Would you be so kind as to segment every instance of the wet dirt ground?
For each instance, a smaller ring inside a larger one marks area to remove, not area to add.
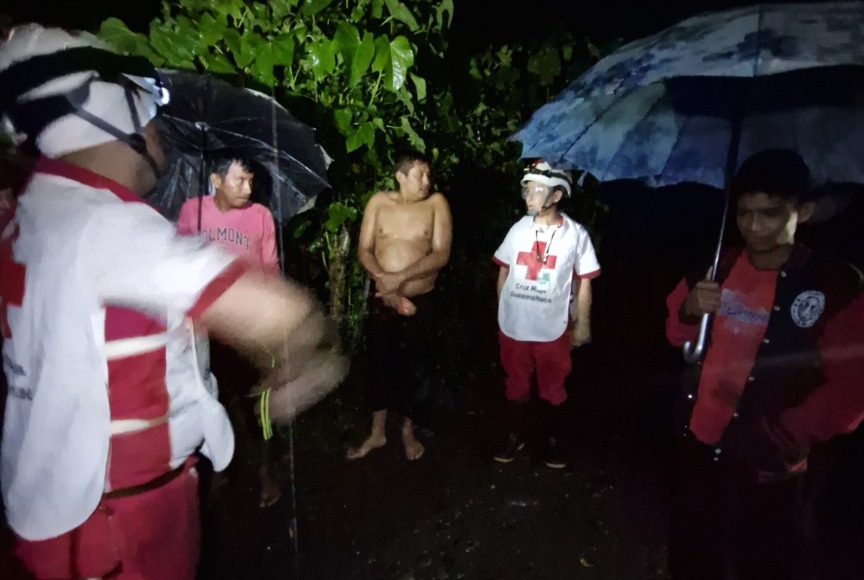
[[[428,451],[420,461],[410,462],[404,456],[395,419],[388,422],[389,445],[356,462],[343,459],[346,447],[362,439],[368,424],[360,404],[350,391],[330,398],[298,421],[294,429],[294,507],[288,463],[283,464],[283,499],[269,510],[258,509],[253,470],[236,468],[230,483],[219,489],[204,526],[209,530],[201,571],[202,579],[274,578],[297,579],[524,579],[647,580],[664,578],[667,505],[666,448],[662,415],[663,397],[644,379],[639,395],[623,383],[618,389],[589,377],[598,355],[587,349],[576,357],[586,372],[575,378],[567,406],[567,469],[550,470],[527,449],[514,463],[503,465],[491,460],[501,429],[500,388],[480,389],[470,406],[435,429],[418,431]],[[345,417],[360,417],[355,426],[344,426]],[[296,513],[296,545],[291,536]]]

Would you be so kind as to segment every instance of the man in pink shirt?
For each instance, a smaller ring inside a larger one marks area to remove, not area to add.
[[[180,211],[177,227],[179,234],[193,234],[202,233],[208,241],[216,244],[230,254],[243,259],[251,265],[261,267],[270,272],[278,272],[279,264],[276,250],[274,221],[270,210],[264,206],[250,201],[254,174],[248,162],[240,159],[226,158],[216,163],[210,177],[214,195],[195,198],[186,201]]]
[[[241,260],[249,267],[262,269],[269,273],[278,273],[280,269],[276,248],[274,219],[269,209],[262,205],[250,201],[254,176],[252,168],[247,160],[227,157],[214,163],[210,178],[213,195],[194,198],[186,201],[180,211],[177,226],[178,234],[199,235]],[[228,401],[240,399],[244,414],[233,421],[237,434],[245,434],[250,448],[258,448],[259,478],[261,487],[260,506],[267,507],[274,504],[281,497],[279,487],[271,474],[271,465],[276,455],[271,439],[263,436],[264,430],[256,428],[259,420],[254,411],[260,401],[249,397],[252,387],[258,380],[258,372],[230,349],[218,343],[213,343],[213,355],[203,354],[204,359],[210,359],[205,366],[205,375],[211,371],[220,381],[223,402],[230,409],[237,408]],[[253,439],[260,439],[260,444],[253,443]]]

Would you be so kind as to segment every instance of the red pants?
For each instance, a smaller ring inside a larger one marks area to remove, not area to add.
[[[518,341],[507,336],[499,330],[500,355],[505,373],[506,398],[510,401],[525,401],[529,398],[532,373],[536,372],[539,394],[540,398],[555,406],[561,405],[568,397],[563,384],[571,369],[571,351],[570,334],[566,331],[556,340],[549,342],[536,342]]]
[[[60,536],[42,541],[30,541],[18,538],[16,554],[38,579],[58,579],[103,578],[113,580],[191,580],[195,578],[200,546],[200,532],[198,498],[198,476],[194,468],[187,467],[182,474],[163,486],[134,496],[101,501],[94,513],[79,527]]]

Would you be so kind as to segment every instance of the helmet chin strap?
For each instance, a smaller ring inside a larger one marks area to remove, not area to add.
[[[130,115],[134,125],[135,132],[131,134],[126,134],[113,125],[81,108],[75,107],[74,114],[80,118],[92,124],[115,137],[143,157],[148,164],[157,180],[162,177],[162,173],[156,161],[148,151],[141,124],[134,102],[133,89],[126,84],[125,89],[126,99]]]
[[[147,150],[145,138],[140,133],[126,134],[121,131],[112,125],[82,109],[76,109],[75,115],[105,131],[127,145],[137,153],[142,156],[148,164],[157,180],[162,177],[162,173],[157,163]],[[132,114],[138,117],[133,109]]]
[[[526,213],[529,217],[534,217],[540,213],[540,212],[545,211],[551,207],[552,207],[558,203],[556,202],[549,204],[549,197],[553,192],[551,189],[546,195],[544,199],[543,205],[541,206],[540,210],[527,210]]]

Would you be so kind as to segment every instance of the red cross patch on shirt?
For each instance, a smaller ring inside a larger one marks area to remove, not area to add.
[[[546,263],[544,264],[542,260],[538,260],[537,256],[544,256],[547,243],[537,241],[532,248],[532,252],[519,252],[517,255],[517,260],[516,264],[527,266],[526,280],[538,280],[538,274],[544,268],[555,269],[557,260],[555,255],[546,256]]]

